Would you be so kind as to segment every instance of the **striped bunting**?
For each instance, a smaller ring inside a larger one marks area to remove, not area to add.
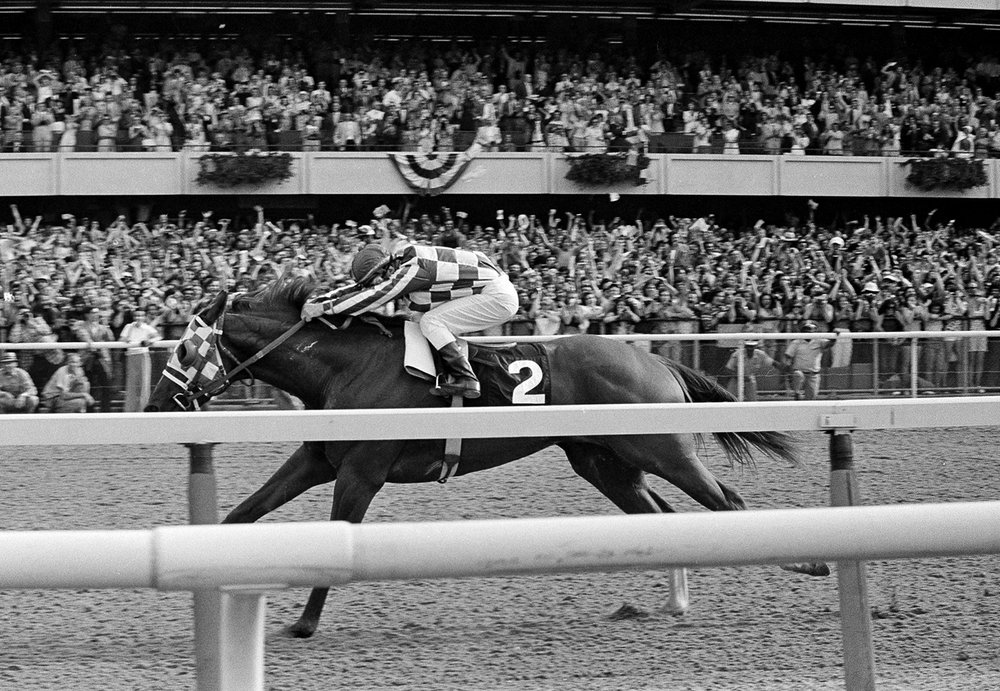
[[[474,146],[464,152],[433,152],[425,154],[405,153],[389,153],[390,158],[398,171],[409,186],[424,195],[434,195],[442,193],[458,180],[473,159],[476,147]]]

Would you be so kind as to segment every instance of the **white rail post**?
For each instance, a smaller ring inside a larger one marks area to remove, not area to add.
[[[669,582],[670,592],[667,604],[664,610],[668,613],[678,615],[683,614],[688,610],[690,601],[688,588],[687,573],[687,568],[670,569],[669,576]]]
[[[215,691],[220,688],[220,662],[221,592],[216,589],[193,590],[193,604],[196,674],[196,688],[200,691]],[[190,468],[188,482],[189,522],[193,525],[218,524],[218,516],[216,479],[214,473],[212,451],[213,443],[187,444],[190,457]]]
[[[220,654],[219,691],[265,691],[264,670],[266,590],[271,588],[231,588],[224,591],[221,596],[221,619]]]
[[[875,677],[871,619],[867,593],[865,563],[861,561],[841,561],[837,563],[837,571],[844,656],[845,687],[850,691],[875,691]],[[854,506],[860,500],[854,468],[851,430],[845,427],[830,429],[831,506]]]
[[[741,341],[738,345],[739,347],[736,352],[737,356],[737,368],[736,372],[737,382],[737,397],[740,402],[744,401],[746,394],[745,390],[746,360],[746,354],[745,342]]]
[[[125,391],[124,412],[141,412],[148,402],[151,391],[151,359],[148,347],[131,347],[126,350],[125,361]]]

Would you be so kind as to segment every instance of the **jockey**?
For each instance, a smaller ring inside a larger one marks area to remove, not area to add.
[[[445,365],[445,372],[431,392],[437,395],[476,398],[480,396],[480,384],[466,356],[456,342],[457,336],[506,323],[516,313],[519,302],[516,290],[505,272],[483,253],[446,247],[418,245],[402,242],[388,252],[379,244],[369,244],[358,251],[353,260],[350,273],[356,284],[313,297],[303,306],[301,316],[306,321],[324,315],[355,315],[370,311],[399,297],[408,296],[411,308],[418,318],[420,331],[440,354]]]

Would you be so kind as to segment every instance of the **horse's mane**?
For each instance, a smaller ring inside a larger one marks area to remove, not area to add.
[[[236,313],[245,313],[254,309],[289,309],[300,310],[310,295],[315,292],[318,286],[314,280],[306,277],[282,277],[254,290],[237,296],[232,302],[231,309]]]
[[[233,300],[231,308],[234,313],[246,313],[252,310],[292,310],[299,312],[307,300],[319,287],[315,280],[305,277],[282,277],[252,291],[239,295]],[[374,320],[386,328],[394,330],[401,330],[406,318],[395,316],[389,317],[372,313],[364,315],[364,320],[356,318],[352,320],[352,325],[363,325]]]

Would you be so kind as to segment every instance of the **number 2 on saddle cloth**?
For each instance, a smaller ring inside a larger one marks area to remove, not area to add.
[[[507,347],[480,347],[469,343],[469,358],[481,382],[482,396],[465,404],[494,406],[513,405],[544,405],[550,402],[551,380],[547,353],[540,344],[531,343]]]

